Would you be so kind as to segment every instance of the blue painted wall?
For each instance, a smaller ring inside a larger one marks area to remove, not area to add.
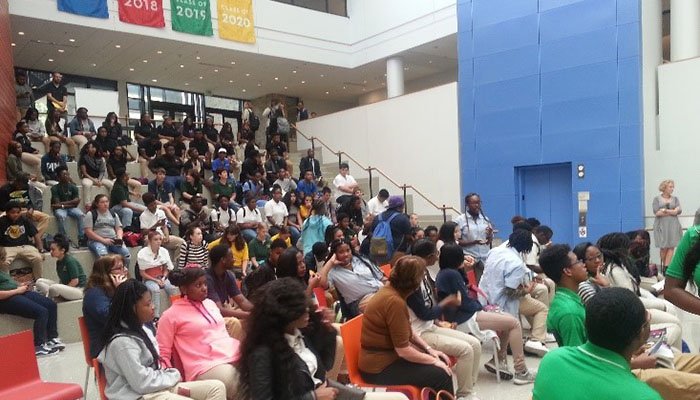
[[[576,238],[577,191],[590,191],[588,222],[589,239],[595,239],[608,232],[643,228],[642,124],[640,1],[636,0],[458,0],[459,109],[462,185],[463,194],[474,191],[481,194],[485,211],[501,231],[510,232],[510,218],[517,213],[518,202],[515,167],[570,162],[572,166],[572,202],[574,211],[571,236]],[[585,164],[585,179],[575,177],[577,164]]]

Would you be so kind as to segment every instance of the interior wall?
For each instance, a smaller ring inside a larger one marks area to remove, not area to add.
[[[426,77],[405,82],[404,89],[406,94],[415,92],[457,81],[458,77],[458,69],[454,69],[431,75]],[[387,99],[387,95],[386,86],[385,88],[370,92],[359,97],[358,102],[361,105],[369,104]]]
[[[379,102],[342,111],[297,123],[299,128],[308,135],[319,138],[333,149],[345,151],[362,164],[379,168],[398,183],[414,185],[436,204],[457,207],[459,203],[459,165],[457,107],[457,83],[445,85]],[[413,211],[422,215],[437,215],[442,213],[414,194],[413,199]],[[386,188],[393,196],[402,194],[401,190],[381,177],[378,189],[374,187],[375,193],[381,188]],[[431,104],[445,118],[425,118],[425,104]],[[350,161],[351,174],[356,178],[366,178],[367,174]],[[308,149],[311,144],[298,136],[297,146],[299,150]],[[323,148],[323,160],[334,160],[335,156]],[[316,142],[317,153],[320,145]]]
[[[458,0],[459,100],[462,193],[479,192],[497,228],[504,232],[509,231],[511,217],[519,211],[519,199],[516,183],[516,167],[563,163],[572,164],[572,237],[577,238],[577,192],[589,192],[587,223],[589,241],[609,232],[639,229],[643,226],[643,199],[641,111],[641,37],[639,0],[584,0],[578,1],[534,0]],[[585,167],[585,178],[576,177],[576,168],[580,163]]]
[[[10,43],[11,33],[8,0],[0,0],[0,132],[4,132],[0,136],[0,165],[5,166],[5,161],[7,153],[7,145],[11,137],[10,133],[14,131],[15,127],[15,104],[14,75],[12,54],[11,41]],[[6,178],[5,168],[0,168],[0,181],[4,182]]]

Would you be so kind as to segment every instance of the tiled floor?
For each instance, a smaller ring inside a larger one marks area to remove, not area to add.
[[[82,345],[77,343],[68,345],[66,350],[58,355],[46,357],[39,360],[39,367],[42,378],[49,381],[79,383],[82,387],[84,383],[86,367]],[[483,400],[525,400],[531,397],[532,384],[520,386],[504,381],[498,385],[494,375],[490,374],[482,368],[477,385],[476,394]],[[693,339],[699,337],[700,331],[700,318],[680,311],[684,331],[683,338],[694,351],[698,351],[698,341]],[[87,399],[99,400],[95,388],[94,381],[91,376]],[[538,369],[541,358],[527,356],[526,361],[530,369]],[[482,361],[486,362],[491,356],[485,354]]]

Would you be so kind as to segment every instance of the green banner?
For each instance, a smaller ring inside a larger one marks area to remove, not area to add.
[[[171,9],[172,29],[176,31],[205,36],[212,36],[213,34],[211,19],[211,15],[210,0],[171,0]]]

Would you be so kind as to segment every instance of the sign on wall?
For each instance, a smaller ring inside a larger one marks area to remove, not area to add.
[[[60,11],[86,16],[100,18],[109,18],[108,9],[106,0],[58,0],[57,3],[59,12]]]
[[[211,21],[210,0],[171,0],[171,9],[172,29],[176,31],[205,36],[213,36],[213,31]]]
[[[162,4],[162,0],[119,0],[119,19],[123,22],[147,26],[160,28],[165,26]]]
[[[223,39],[247,43],[255,43],[255,33],[253,19],[253,15],[252,0],[218,0],[218,20],[219,36]]]

